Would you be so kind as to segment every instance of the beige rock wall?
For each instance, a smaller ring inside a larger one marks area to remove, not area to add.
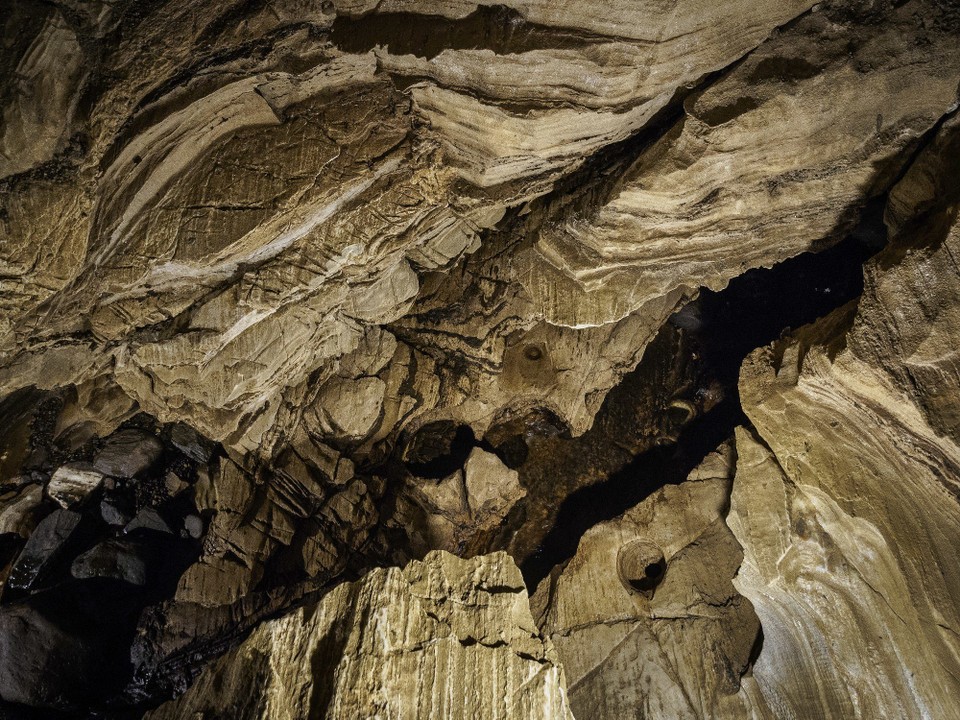
[[[564,677],[551,642],[541,637],[530,613],[522,578],[510,559],[503,552],[464,561],[441,551],[403,568],[376,569],[361,580],[336,587],[319,604],[305,607],[279,620],[264,623],[246,641],[208,668],[184,696],[147,715],[151,720],[199,716],[279,720],[320,717],[343,720],[378,717],[387,720],[441,718],[515,718],[572,719],[566,695]]]
[[[559,571],[542,582],[532,601],[542,629],[556,646],[567,676],[571,708],[581,718],[772,718],[771,714],[752,677],[744,676],[761,626],[749,602],[735,590],[731,581],[736,575],[743,555],[725,520],[734,461],[732,445],[724,445],[707,459],[682,485],[665,487],[616,519],[593,527],[582,537],[576,555]]]
[[[744,549],[744,562],[734,585],[752,601],[764,629],[763,647],[753,673],[776,716],[814,718],[957,718],[960,712],[954,699],[960,689],[960,575],[956,561],[960,532],[960,448],[955,414],[960,391],[954,321],[960,289],[960,226],[956,221],[956,189],[947,179],[956,175],[957,122],[952,120],[893,192],[889,213],[893,241],[865,270],[865,291],[860,301],[768,348],[756,351],[744,365],[740,382],[745,411],[757,430],[737,434],[738,465],[728,522]],[[897,213],[908,207],[925,211],[906,223],[896,222]],[[946,192],[930,193],[940,183]]]

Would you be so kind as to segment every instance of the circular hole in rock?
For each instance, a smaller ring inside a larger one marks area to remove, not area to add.
[[[524,350],[524,357],[531,362],[535,362],[541,360],[544,354],[541,347],[534,345],[529,345]]]
[[[662,550],[655,544],[646,540],[638,539],[625,544],[619,551],[617,560],[618,574],[625,587],[629,590],[637,592],[650,592],[662,581],[666,571],[666,562]]]

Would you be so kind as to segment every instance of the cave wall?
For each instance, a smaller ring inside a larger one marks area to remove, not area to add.
[[[960,8],[952,0],[556,3],[541,1],[334,0],[93,2],[14,0],[3,19],[0,148],[0,696],[8,713],[174,717],[193,712],[241,717],[404,717],[951,718],[957,715],[959,493],[957,174],[960,169]]]

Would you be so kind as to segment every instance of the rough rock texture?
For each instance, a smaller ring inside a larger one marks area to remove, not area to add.
[[[416,716],[415,696],[439,703],[432,716],[537,715],[530,692],[549,692],[563,714],[559,663],[566,663],[573,711],[589,717],[952,717],[957,694],[958,366],[957,206],[960,9],[955,0],[599,0],[582,4],[544,0],[11,0],[0,13],[0,697],[0,712],[135,717],[181,695],[183,704],[207,702],[191,684],[227,652],[206,683],[289,680],[344,717],[372,714],[363,683],[378,667],[393,668],[377,687],[398,717]],[[487,698],[449,711],[409,666],[444,649]],[[400,655],[362,657],[382,627],[413,632]],[[313,669],[282,642],[330,630]],[[483,620],[482,642],[453,610],[462,589]],[[509,711],[503,683],[536,668],[544,669]],[[261,702],[301,713],[305,705],[266,691],[238,714]],[[455,555],[480,571],[509,578],[482,590]],[[539,636],[528,618],[521,585],[535,589]],[[241,656],[248,635],[263,647]],[[411,611],[393,617],[389,597]]]
[[[566,674],[571,706],[577,717],[738,718],[773,718],[753,679],[742,677],[749,666],[751,652],[761,627],[749,602],[735,590],[732,582],[742,561],[742,551],[724,521],[733,471],[732,447],[726,445],[706,459],[683,484],[663,488],[615,520],[594,526],[582,537],[577,553],[564,568],[540,585],[531,604],[542,614],[537,623],[555,644]]]
[[[959,67],[953,35],[934,20],[946,11],[919,0],[898,9],[810,11],[811,2],[738,3],[715,8],[691,0],[666,13],[646,4],[600,5],[571,15],[544,4],[489,8],[467,3],[329,4],[251,16],[245,38],[258,52],[236,56],[239,38],[227,28],[232,6],[162,4],[141,19],[108,6],[67,23],[58,9],[33,19],[41,46],[64,32],[99,50],[94,58],[107,80],[91,85],[85,73],[55,73],[60,96],[88,92],[79,145],[56,172],[12,174],[5,204],[7,306],[1,388],[79,384],[108,374],[147,411],[164,421],[182,420],[243,453],[270,454],[298,422],[315,416],[323,439],[358,442],[425,416],[452,416],[483,433],[493,416],[523,399],[548,403],[578,434],[588,427],[598,399],[630,369],[667,315],[701,286],[718,287],[748,267],[770,264],[824,242],[861,200],[883,189],[911,146],[954,104]],[[592,179],[593,208],[586,212],[549,194],[589,159],[636,135],[677,96],[685,96],[684,116],[635,162],[607,161],[623,172],[612,189]],[[484,253],[441,289],[436,273],[479,248],[478,232],[499,222],[509,207],[531,213],[497,256]],[[79,118],[33,98],[34,112],[18,112],[4,134],[68,135]],[[510,354],[517,345],[546,344],[549,363],[528,378]],[[40,148],[12,145],[11,167],[36,169],[58,146],[52,140]],[[747,54],[776,28],[804,15],[701,94],[687,89]],[[431,46],[430,25],[450,33],[450,48]],[[24,49],[38,68],[57,61],[56,54]],[[425,17],[421,32],[396,23],[410,13]],[[453,292],[466,304],[432,308]],[[118,31],[127,41],[108,44],[102,38]],[[55,213],[61,227],[35,221]],[[393,333],[379,329],[409,315]],[[342,415],[345,398],[361,410]]]
[[[443,552],[434,552],[402,569],[375,570],[359,582],[339,585],[318,604],[305,607],[280,620],[266,622],[243,643],[211,666],[184,696],[146,715],[152,720],[198,716],[246,719],[320,717],[345,720],[362,717],[400,718],[572,718],[565,693],[563,674],[550,641],[542,639],[532,619],[520,572],[504,553],[463,560]]]
[[[744,548],[744,563],[734,585],[754,603],[764,631],[763,648],[753,669],[756,679],[777,717],[956,717],[960,672],[960,577],[955,559],[960,535],[960,437],[956,420],[960,385],[955,337],[960,288],[958,199],[954,178],[958,167],[957,122],[954,118],[893,191],[887,217],[893,234],[890,246],[865,268],[865,292],[856,307],[847,307],[771,347],[757,351],[745,364],[740,381],[745,410],[757,432],[737,431],[738,467],[728,522]],[[904,209],[914,218],[904,223]]]

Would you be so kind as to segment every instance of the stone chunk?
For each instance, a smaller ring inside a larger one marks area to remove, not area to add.
[[[85,463],[72,463],[61,466],[53,473],[47,486],[47,494],[63,508],[70,508],[80,503],[94,490],[100,485],[104,478],[102,474]]]
[[[188,457],[197,462],[208,463],[213,456],[214,444],[202,437],[196,430],[184,423],[177,423],[171,428],[170,442]]]
[[[204,528],[204,523],[200,517],[191,514],[186,517],[184,521],[184,526],[189,536],[195,539],[199,539],[202,536]]]
[[[510,469],[495,455],[476,447],[470,454],[464,469],[467,498],[474,521],[482,525],[497,525],[517,502],[526,495],[526,490],[520,485],[517,471]]]
[[[115,526],[123,526],[130,522],[130,518],[110,502],[105,500],[101,502],[100,513],[103,520],[109,524]]]
[[[148,530],[168,534],[172,534],[172,530],[168,524],[154,508],[146,507],[139,511],[132,521],[124,528],[124,533],[129,534],[138,530]]]
[[[108,539],[77,557],[71,567],[71,575],[78,579],[101,577],[118,579],[139,586],[145,585],[147,578],[147,565],[141,549],[124,540]]]
[[[64,548],[75,535],[81,520],[81,515],[70,510],[61,509],[55,511],[40,522],[30,537],[12,569],[7,582],[9,587],[19,589],[29,589],[53,564],[62,554]]]
[[[129,429],[116,432],[110,436],[93,461],[93,468],[104,474],[116,477],[132,478],[150,468],[162,455],[163,444],[154,436],[136,429]]]

